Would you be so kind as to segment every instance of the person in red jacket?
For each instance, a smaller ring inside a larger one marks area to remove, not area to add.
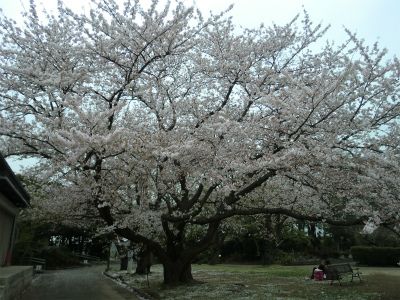
[[[314,279],[314,273],[316,269],[322,270],[325,275],[327,267],[330,264],[329,260],[323,260],[318,267],[313,267],[312,273],[310,277],[312,279]]]

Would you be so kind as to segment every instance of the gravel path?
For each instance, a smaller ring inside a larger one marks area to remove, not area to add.
[[[89,267],[73,269],[52,271],[47,271],[34,280],[31,287],[23,294],[22,300],[109,300],[137,300],[138,298],[131,292],[121,287],[103,275],[104,266]]]

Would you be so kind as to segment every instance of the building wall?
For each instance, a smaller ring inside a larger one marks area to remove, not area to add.
[[[8,263],[9,255],[11,255],[12,245],[12,240],[14,233],[14,225],[17,213],[18,213],[18,209],[14,207],[8,199],[4,195],[0,193],[0,266],[3,266]]]

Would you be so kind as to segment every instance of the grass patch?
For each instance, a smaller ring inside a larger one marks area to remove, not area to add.
[[[373,300],[378,299],[383,300],[398,299],[398,286],[400,282],[400,268],[361,268],[362,275],[362,282],[345,280],[341,287],[336,281],[332,286],[327,282],[316,282],[308,279],[313,266],[286,266],[228,265],[223,264],[219,265],[193,265],[193,276],[198,283],[170,288],[162,285],[162,266],[156,265],[152,267],[152,272],[149,276],[149,288],[146,277],[127,273],[119,273],[120,277],[128,284],[147,292],[157,299],[174,299],[178,300],[189,299],[199,300],[207,298],[222,299],[311,299],[315,298],[322,299],[338,299]]]

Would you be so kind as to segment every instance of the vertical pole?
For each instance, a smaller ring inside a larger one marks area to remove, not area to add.
[[[7,266],[11,265],[12,255],[13,245],[14,241],[14,237],[16,233],[16,216],[14,216],[12,222],[12,227],[10,236],[9,243],[6,255],[5,262],[5,266]]]

